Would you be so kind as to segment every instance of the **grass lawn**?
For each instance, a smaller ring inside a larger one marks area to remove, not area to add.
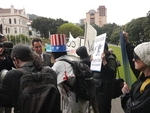
[[[117,46],[109,45],[109,48],[112,48],[114,52],[115,55],[116,53],[117,58],[121,63],[122,66],[119,67],[120,76],[124,78],[125,78],[124,73],[123,67],[122,58],[121,50],[120,46]],[[131,77],[133,83],[136,79],[133,73],[132,74],[132,70],[130,70],[130,73]]]

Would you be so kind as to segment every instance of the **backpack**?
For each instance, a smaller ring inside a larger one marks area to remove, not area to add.
[[[124,85],[124,80],[125,79],[121,78],[119,70],[119,65],[117,61],[119,60],[116,60],[111,54],[108,58],[114,59],[116,62],[116,73],[115,71],[116,74],[114,80],[113,90],[112,93],[112,99],[118,98],[119,97],[123,94],[122,91],[121,91]],[[117,76],[118,74],[118,78]],[[121,66],[121,65],[120,64],[120,66]]]
[[[147,85],[150,84],[150,78],[147,78],[142,84],[140,88],[140,93],[142,93]]]
[[[19,69],[23,74],[23,75],[20,80],[20,88],[19,105],[19,113],[60,113],[59,104],[59,92],[57,88],[56,84],[53,77],[49,71],[49,73],[45,73],[47,72],[46,70],[51,68],[44,68],[40,71],[42,72],[29,72],[22,68],[20,69]]]
[[[75,77],[76,77],[74,86],[71,86],[74,88],[72,88],[76,95],[76,102],[78,102],[78,98],[80,98],[86,101],[89,101],[94,97],[96,90],[93,79],[92,71],[90,70],[89,66],[82,62],[78,61],[71,61],[66,59],[62,59],[60,60],[65,61],[69,63],[73,67],[73,71],[75,75]]]

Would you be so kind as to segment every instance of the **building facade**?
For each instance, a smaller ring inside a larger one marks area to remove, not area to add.
[[[99,6],[96,12],[94,9],[92,9],[88,12],[86,14],[86,18],[84,19],[80,19],[80,24],[82,24],[86,22],[90,23],[91,24],[95,24],[101,27],[106,24],[107,24],[107,10],[105,6]]]
[[[25,9],[15,9],[13,5],[11,5],[11,8],[7,8],[7,9],[0,8],[0,33],[1,33],[6,36],[7,35],[16,35],[23,34],[27,36],[29,35],[29,28],[27,24],[29,21],[29,16],[26,14]]]

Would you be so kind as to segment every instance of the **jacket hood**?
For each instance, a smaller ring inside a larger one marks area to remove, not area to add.
[[[87,50],[85,46],[80,46],[82,47],[77,48],[76,53],[79,57],[80,56],[81,59],[85,58],[89,56],[87,52]]]

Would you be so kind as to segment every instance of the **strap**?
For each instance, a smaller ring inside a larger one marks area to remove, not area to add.
[[[116,68],[117,72],[118,78],[122,78],[120,76],[119,68],[118,67]]]
[[[140,93],[142,93],[147,85],[150,83],[150,78],[147,78],[143,83],[140,88]]]

